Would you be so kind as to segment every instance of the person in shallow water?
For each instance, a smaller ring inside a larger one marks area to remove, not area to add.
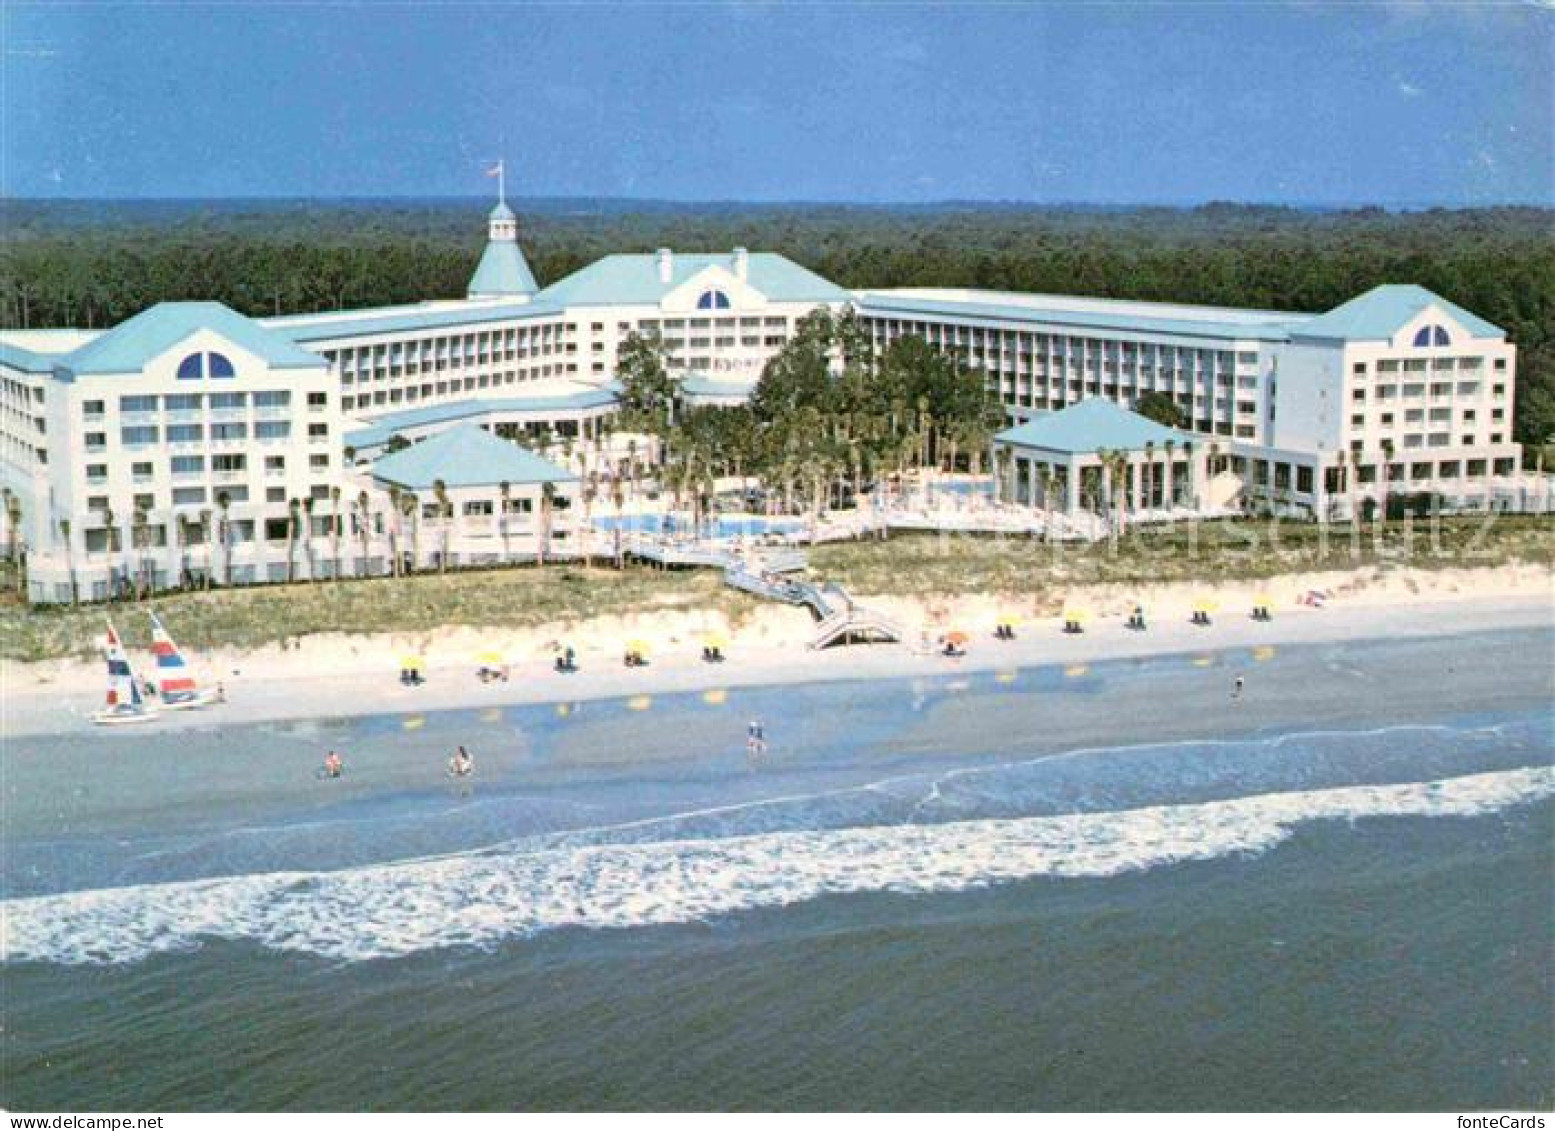
[[[766,751],[766,743],[763,724],[760,719],[753,718],[748,725],[747,732],[747,752],[752,755],[760,755]]]
[[[1232,695],[1232,699],[1241,700],[1245,686],[1245,680],[1243,676],[1239,675],[1235,678]]]
[[[330,778],[340,778],[343,773],[343,761],[339,753],[331,749],[325,757],[323,765],[323,775]]]
[[[473,772],[473,757],[461,744],[450,760],[449,766],[451,774],[456,777],[467,777]]]

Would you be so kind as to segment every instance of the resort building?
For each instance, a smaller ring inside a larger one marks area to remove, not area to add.
[[[911,334],[985,372],[1012,425],[1097,397],[1131,408],[1150,392],[1168,397],[1218,466],[1221,461],[1240,477],[1249,498],[1297,512],[1343,515],[1361,498],[1402,491],[1433,491],[1460,505],[1486,505],[1516,495],[1520,447],[1511,440],[1516,352],[1501,329],[1416,285],[1389,285],[1376,288],[1320,315],[999,292],[919,289],[861,292],[855,301],[878,349]]]
[[[1004,500],[1068,511],[1122,504],[1147,511],[1254,504],[1331,517],[1391,491],[1433,491],[1462,506],[1517,505],[1519,448],[1511,439],[1516,351],[1499,328],[1417,286],[1381,286],[1321,315],[936,288],[848,292],[779,255],[752,252],[615,254],[542,288],[525,260],[513,211],[501,201],[490,215],[487,245],[463,298],[364,310],[250,319],[215,302],[162,303],[109,330],[0,331],[0,482],[20,496],[32,600],[99,599],[128,587],[158,588],[208,579],[231,584],[389,570],[397,557],[462,565],[570,552],[579,515],[577,476],[510,441],[568,451],[599,445],[617,406],[617,359],[629,334],[656,336],[689,404],[739,405],[804,316],[820,307],[857,310],[878,349],[911,334],[983,372],[1009,423],[994,445]],[[1170,430],[1128,413],[1149,393],[1166,395],[1182,415]]]

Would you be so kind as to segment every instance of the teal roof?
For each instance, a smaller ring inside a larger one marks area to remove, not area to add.
[[[490,221],[511,221],[516,220],[516,216],[512,209],[507,205],[505,201],[499,201],[489,215]]]
[[[275,369],[324,367],[326,359],[300,348],[289,336],[276,332],[218,302],[164,302],[148,308],[77,349],[56,359],[55,374],[67,380],[74,376],[139,372],[146,364],[199,331],[208,330],[256,356]]]
[[[466,290],[470,297],[484,296],[531,295],[538,290],[536,280],[517,242],[512,240],[491,240],[487,245]]]
[[[975,300],[899,295],[876,292],[863,295],[857,303],[860,314],[879,317],[952,316],[990,321],[1031,323],[1045,326],[1094,328],[1126,335],[1171,335],[1239,341],[1287,342],[1293,331],[1312,316],[1298,313],[1260,312],[1178,307],[1160,303],[1161,314],[1141,314],[1137,312],[1083,309],[1056,302],[1050,307],[1030,302],[1000,302],[995,292]]]
[[[22,347],[0,342],[0,363],[23,372],[42,374],[52,373],[59,360],[59,355],[39,353]]]
[[[1412,284],[1387,284],[1376,287],[1301,325],[1296,332],[1297,336],[1352,341],[1382,341],[1390,339],[1403,326],[1428,307],[1435,306],[1476,337],[1504,338],[1502,329],[1452,303],[1423,287]]]
[[[1007,445],[1073,454],[1088,454],[1101,450],[1138,451],[1153,443],[1159,449],[1169,440],[1179,445],[1198,440],[1193,434],[1164,426],[1106,399],[1097,397],[1084,400],[1057,412],[1034,418],[997,434],[995,440]]]
[[[416,306],[378,308],[381,313],[341,311],[339,317],[283,316],[264,320],[264,325],[299,343],[336,340],[351,337],[478,325],[484,323],[559,314],[560,307],[530,302],[509,302],[432,309]]]
[[[563,305],[630,305],[656,304],[669,292],[712,265],[737,273],[734,254],[673,253],[669,283],[661,281],[657,254],[611,254],[547,287],[539,295],[540,300]],[[850,293],[781,255],[770,253],[749,253],[746,282],[770,301],[845,302]]]
[[[576,482],[576,476],[510,441],[499,438],[473,424],[465,424],[434,435],[407,448],[375,461],[372,472],[374,479],[416,491],[430,490],[439,479],[450,489],[497,485],[505,481],[512,484],[557,483]]]
[[[524,413],[565,412],[614,406],[619,390],[614,384],[595,389],[568,394],[542,396],[468,399],[385,414],[372,419],[367,426],[345,434],[345,443],[359,450],[385,444],[395,433],[455,420],[472,420],[496,413]]]

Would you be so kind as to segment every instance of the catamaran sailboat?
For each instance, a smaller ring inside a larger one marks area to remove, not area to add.
[[[152,647],[157,666],[156,683],[157,696],[163,709],[172,710],[197,709],[217,700],[212,690],[200,688],[178,647],[155,613],[149,613],[152,629]]]
[[[116,725],[148,721],[155,717],[155,713],[142,696],[139,683],[120,640],[110,620],[103,648],[107,665],[107,683],[106,702],[104,708],[93,715],[93,721],[100,725]]]

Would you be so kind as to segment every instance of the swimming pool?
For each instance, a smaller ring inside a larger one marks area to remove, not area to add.
[[[791,533],[802,529],[803,521],[795,518],[772,518],[761,516],[717,516],[702,523],[702,531],[720,539],[742,536],[752,537],[772,533]],[[633,533],[689,533],[692,529],[690,522],[684,518],[655,514],[637,514],[617,516],[595,516],[592,521],[597,529],[605,531],[620,530]]]

